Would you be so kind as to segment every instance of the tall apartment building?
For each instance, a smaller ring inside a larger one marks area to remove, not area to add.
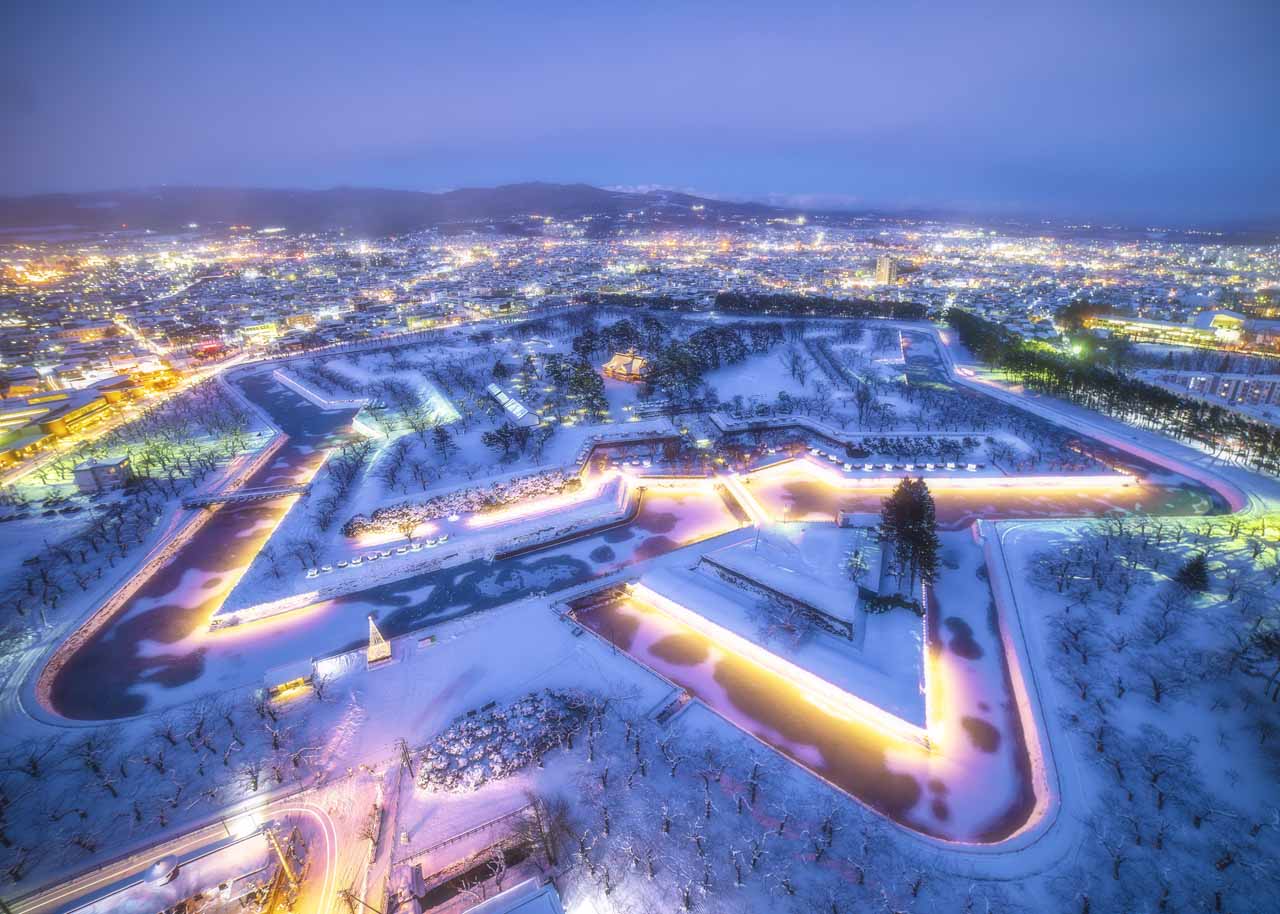
[[[875,276],[877,284],[884,285],[891,285],[898,279],[898,265],[891,257],[885,256],[879,256],[876,261],[875,272]]]

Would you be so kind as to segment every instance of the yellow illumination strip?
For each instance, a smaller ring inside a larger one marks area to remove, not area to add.
[[[803,689],[814,704],[833,714],[863,722],[889,735],[930,748],[928,731],[837,687],[831,683],[654,591],[642,583],[628,584],[630,598],[640,605],[664,614],[697,631],[715,643],[721,644]]]
[[[229,634],[233,632],[242,631],[246,626],[277,619],[282,616],[311,606],[321,600],[321,591],[315,590],[285,597],[274,601],[260,603],[222,617],[215,614],[209,625],[209,631]]]

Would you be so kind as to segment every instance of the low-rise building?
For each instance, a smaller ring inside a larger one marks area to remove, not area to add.
[[[44,432],[61,437],[101,417],[107,409],[108,401],[100,391],[91,388],[83,390],[67,390],[47,392],[26,397],[10,398],[0,401],[0,431],[13,431],[37,425]]]
[[[1217,348],[1239,340],[1238,329],[1230,340],[1222,332],[1212,326],[1201,327],[1190,324],[1109,315],[1085,318],[1084,327],[1107,336],[1125,339],[1138,343],[1145,343],[1206,348]]]
[[[7,398],[28,396],[49,389],[46,379],[34,368],[28,367],[20,367],[6,371],[0,378],[0,394]]]
[[[7,467],[18,463],[36,454],[53,441],[53,436],[33,427],[28,426],[12,430],[0,430],[0,467]]]
[[[487,391],[491,397],[503,407],[509,421],[519,427],[530,428],[538,426],[541,420],[535,413],[530,410],[521,402],[508,394],[496,384],[491,383],[487,385]]]
[[[91,426],[107,416],[110,407],[105,396],[93,389],[66,392],[63,401],[52,405],[52,409],[44,416],[39,419],[41,429],[57,437],[64,437]]]
[[[621,381],[632,382],[641,382],[648,378],[651,372],[651,367],[646,359],[633,352],[627,353],[615,353],[611,359],[602,367],[602,371],[605,376]]]
[[[274,341],[279,335],[279,326],[274,322],[264,322],[240,327],[240,336],[247,343],[253,345],[266,345]]]
[[[108,404],[116,404],[139,398],[142,394],[142,387],[135,379],[127,375],[118,375],[93,383],[92,388],[101,394]]]
[[[88,494],[122,486],[130,480],[133,475],[128,455],[120,457],[97,460],[87,460],[75,466],[73,471],[76,484],[80,492]]]

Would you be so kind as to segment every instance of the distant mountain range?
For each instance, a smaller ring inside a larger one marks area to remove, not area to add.
[[[375,235],[400,233],[435,227],[486,224],[515,234],[529,229],[513,222],[535,214],[569,220],[591,215],[602,220],[598,230],[609,232],[615,220],[644,210],[644,224],[690,225],[742,220],[753,217],[794,215],[796,211],[755,203],[733,203],[666,191],[636,193],[608,190],[582,184],[522,183],[489,188],[462,189],[439,193],[357,188],[314,190],[243,189],[180,187],[130,191],[80,193],[0,198],[0,228],[11,236],[25,230],[64,228],[105,231],[125,228],[173,231],[194,223],[203,226],[232,225],[277,226],[296,231],[348,230]]]
[[[1035,218],[983,217],[944,212],[818,211],[753,202],[719,200],[671,190],[628,191],[604,189],[584,184],[522,183],[488,188],[469,188],[437,193],[345,187],[324,190],[182,187],[0,198],[0,239],[121,230],[179,231],[194,223],[203,228],[243,225],[256,229],[275,226],[294,231],[344,230],[372,237],[436,228],[449,235],[479,231],[515,235],[537,234],[540,230],[535,214],[565,220],[591,216],[585,228],[590,236],[607,237],[627,228],[740,228],[755,220],[807,216],[812,225],[833,226],[935,222],[984,226],[1017,235],[1124,240],[1159,237],[1165,241],[1247,243],[1275,243],[1280,235],[1273,226],[1238,225],[1222,233],[1076,224]]]

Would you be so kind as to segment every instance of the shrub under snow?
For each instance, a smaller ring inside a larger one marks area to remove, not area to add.
[[[587,720],[592,706],[588,698],[576,692],[545,690],[522,697],[509,705],[458,719],[423,750],[417,785],[428,790],[464,792],[474,790],[488,781],[500,779],[540,759],[545,753],[568,742]]]
[[[344,524],[342,532],[345,536],[352,537],[371,532],[387,532],[399,530],[407,518],[412,518],[419,524],[456,514],[466,514],[493,510],[527,499],[538,498],[575,490],[582,484],[578,475],[568,475],[558,470],[535,474],[483,487],[474,487],[434,497],[422,502],[406,502],[376,509],[371,515],[355,515]]]

